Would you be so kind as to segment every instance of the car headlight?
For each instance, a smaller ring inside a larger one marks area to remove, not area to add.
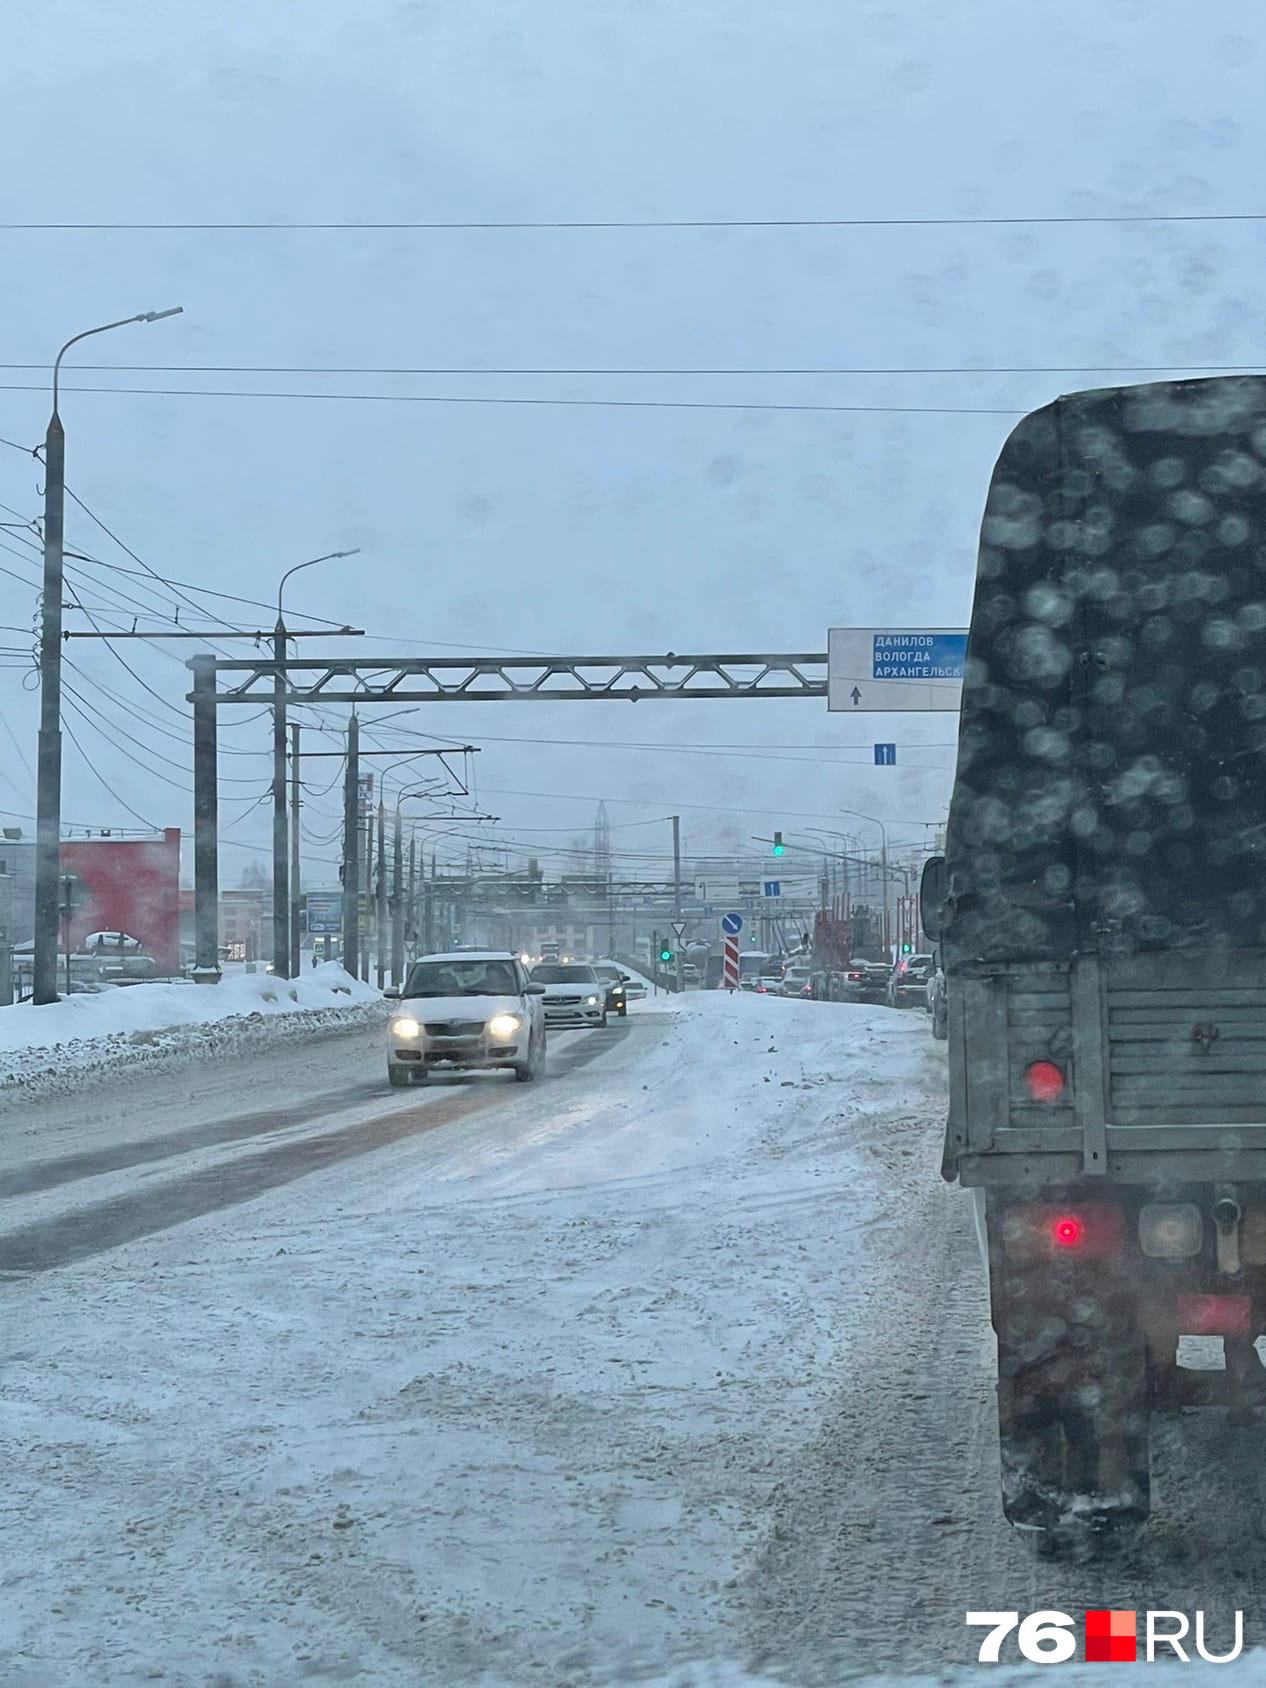
[[[390,1028],[392,1035],[400,1039],[411,1040],[419,1036],[421,1029],[419,1022],[415,1018],[408,1016],[400,1016],[391,1021]]]
[[[488,1024],[488,1032],[492,1037],[500,1039],[511,1037],[520,1029],[522,1022],[519,1016],[507,1012],[493,1017]]]
[[[589,1006],[596,1006],[598,1003],[598,998],[595,996],[591,996],[586,999]]]

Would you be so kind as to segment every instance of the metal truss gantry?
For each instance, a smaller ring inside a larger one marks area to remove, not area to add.
[[[219,708],[234,704],[366,704],[410,702],[581,701],[827,697],[827,654],[819,652],[790,654],[668,654],[661,656],[592,656],[448,658],[386,657],[362,658],[228,659],[202,654],[191,659],[194,730],[194,841],[196,949],[195,979],[218,980],[218,827],[217,730]],[[279,673],[287,689],[276,688]]]

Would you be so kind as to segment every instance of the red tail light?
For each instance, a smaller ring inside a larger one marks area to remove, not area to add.
[[[1025,1079],[1030,1096],[1037,1103],[1052,1103],[1059,1099],[1064,1090],[1064,1077],[1059,1068],[1049,1061],[1039,1061],[1031,1064],[1026,1070]]]
[[[1088,1201],[1066,1206],[1043,1204],[1011,1208],[1003,1215],[1002,1234],[1005,1251],[1013,1259],[1034,1261],[1059,1257],[1088,1260],[1106,1259],[1121,1252],[1125,1242],[1125,1222],[1122,1210],[1108,1203]]]

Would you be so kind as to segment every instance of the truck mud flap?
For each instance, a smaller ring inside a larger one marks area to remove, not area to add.
[[[1052,1533],[1119,1535],[1141,1526],[1150,1513],[1148,1378],[1142,1338],[1121,1328],[1077,1329],[1049,1319],[1043,1329],[1034,1321],[1013,1320],[999,1336],[998,1410],[1004,1514],[1016,1528]]]

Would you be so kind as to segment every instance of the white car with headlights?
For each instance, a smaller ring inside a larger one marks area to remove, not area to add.
[[[543,987],[531,981],[519,957],[506,952],[470,950],[422,957],[410,964],[401,991],[384,993],[397,1004],[388,1028],[387,1072],[390,1085],[400,1087],[424,1081],[432,1070],[510,1069],[521,1082],[536,1079],[543,1073],[546,1053],[546,1022]]]
[[[603,1026],[607,1024],[607,990],[593,965],[584,963],[542,962],[532,969],[531,980],[544,989],[544,1008],[546,1024],[564,1027]]]

